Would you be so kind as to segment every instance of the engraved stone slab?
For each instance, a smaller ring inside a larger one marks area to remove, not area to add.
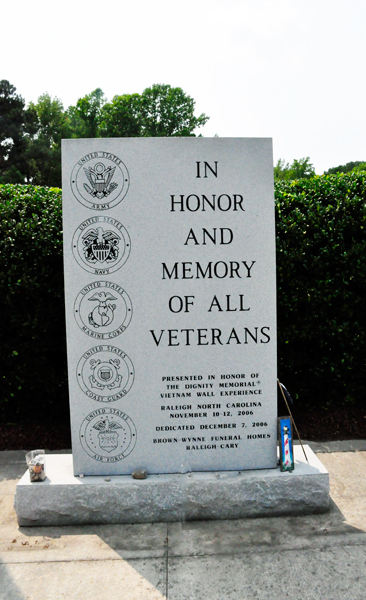
[[[75,475],[109,475],[130,474],[143,466],[150,474],[276,468],[276,327],[275,238],[272,147],[270,139],[138,138],[65,140],[63,144],[63,200],[65,287],[70,401]]]

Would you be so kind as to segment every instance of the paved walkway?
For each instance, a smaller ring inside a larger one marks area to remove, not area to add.
[[[18,528],[13,507],[13,498],[17,481],[25,471],[24,452],[0,452],[0,600],[182,600],[307,600],[366,600],[366,441],[310,444],[330,473],[332,504],[330,513],[320,515],[225,521],[210,521],[164,524],[83,526],[79,527]]]

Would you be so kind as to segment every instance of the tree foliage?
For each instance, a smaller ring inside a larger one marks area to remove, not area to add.
[[[16,93],[16,88],[5,80],[0,80],[0,183],[15,183],[19,181],[24,181],[28,175],[26,165],[25,153],[27,146],[26,128],[28,119],[28,114],[25,108],[25,102],[21,96]]]
[[[141,136],[141,116],[140,112],[141,98],[139,94],[116,95],[110,103],[106,103],[101,110],[99,132],[100,137],[137,137]]]
[[[274,177],[275,181],[287,181],[305,178],[309,179],[310,178],[315,176],[315,170],[313,166],[310,162],[310,157],[295,159],[294,160],[291,165],[288,163],[286,163],[284,159],[279,159],[276,164],[274,168]]]
[[[334,167],[327,170],[324,174],[327,175],[341,173],[356,172],[365,171],[366,169],[366,162],[359,161],[355,161],[353,162],[349,162],[344,165],[339,165],[338,167]]]
[[[92,138],[101,137],[99,130],[101,118],[101,110],[106,101],[103,92],[99,87],[92,92],[77,101],[76,106],[70,106],[67,111],[67,113],[70,119],[70,127],[71,135],[67,137],[84,138]]]
[[[201,127],[207,122],[208,118],[204,113],[195,118],[194,113],[195,102],[191,97],[185,94],[181,88],[173,88],[168,85],[157,84],[145,89],[141,96],[140,106],[141,118],[141,135],[147,137],[191,136],[196,128]]]
[[[24,99],[16,93],[16,88],[3,79],[0,83],[0,183],[32,183],[38,185],[61,186],[61,139],[73,138],[177,136],[193,136],[195,129],[202,127],[209,118],[204,114],[194,116],[195,101],[180,88],[161,84],[156,84],[146,89],[140,94],[115,95],[111,102],[107,102],[103,91],[98,88],[78,100],[75,106],[69,106],[66,111],[58,98],[53,98],[47,93],[41,95],[36,103],[32,103],[26,108]]]
[[[195,102],[191,97],[185,94],[181,88],[174,88],[168,85],[157,84],[145,89],[141,95],[138,94],[115,96],[111,102],[102,106],[100,124],[98,134],[102,137],[153,137],[190,136],[194,135],[194,130],[202,126],[207,122],[208,118],[204,113],[196,118],[194,114]]]
[[[70,137],[70,124],[62,103],[58,98],[52,98],[47,92],[38,98],[38,103],[29,103],[29,110],[33,116],[32,124],[27,152],[27,162],[29,166],[30,179],[34,185],[61,186],[61,139]]]

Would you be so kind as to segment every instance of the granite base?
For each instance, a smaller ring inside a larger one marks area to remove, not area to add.
[[[28,470],[17,485],[14,504],[20,526],[42,526],[114,523],[133,523],[220,519],[236,519],[250,517],[296,515],[323,512],[329,510],[329,474],[317,457],[307,445],[305,448],[309,463],[305,459],[300,447],[295,446],[295,470],[291,473],[281,473],[279,469],[240,471],[200,472],[185,474],[150,475],[144,480],[136,480],[129,476],[113,476],[109,477],[91,476],[81,478],[73,476],[72,455],[48,455],[46,465],[47,477],[44,482],[30,483]]]

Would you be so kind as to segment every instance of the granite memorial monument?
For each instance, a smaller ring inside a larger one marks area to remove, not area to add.
[[[63,145],[63,197],[65,280],[70,398],[75,475],[127,474],[142,466],[150,473],[182,473],[193,471],[276,468],[276,321],[275,242],[272,147],[269,139],[152,138],[148,139],[122,139],[64,140]]]

